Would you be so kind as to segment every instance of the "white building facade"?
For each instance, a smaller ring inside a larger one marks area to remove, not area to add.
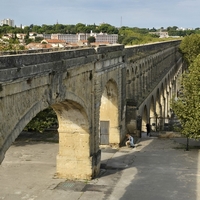
[[[51,34],[51,39],[65,40],[67,43],[77,43],[78,41],[78,35],[76,34]]]
[[[3,19],[5,20],[1,20],[1,26],[5,25],[3,24],[8,25],[14,27],[14,20],[10,19]]]
[[[118,34],[114,34],[100,33],[94,33],[90,32],[92,33],[86,33],[70,34],[51,34],[51,39],[65,40],[68,43],[77,43],[79,41],[86,40],[91,36],[95,37],[97,43],[105,42],[109,42],[107,43],[113,44],[117,43],[118,38]]]
[[[117,43],[118,39],[118,34],[114,34],[100,33],[99,34],[95,33],[93,36],[96,38],[96,42],[100,43],[101,42],[110,42],[108,43],[113,44]]]

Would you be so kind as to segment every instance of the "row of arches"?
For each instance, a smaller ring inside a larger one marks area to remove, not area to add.
[[[171,67],[175,65],[178,60],[176,58],[176,53],[174,49],[167,49],[162,52],[160,52],[152,56],[148,56],[135,62],[130,61],[127,67],[126,79],[127,81],[127,99],[132,99],[136,101],[137,102],[139,98],[141,98],[147,95],[157,83],[162,77],[166,75],[166,71],[167,73]],[[172,79],[173,74],[168,76]]]
[[[76,179],[90,179],[98,174],[100,169],[101,156],[100,145],[120,144],[119,115],[119,88],[116,81],[114,79],[110,78],[105,81],[105,85],[101,90],[96,102],[91,101],[93,93],[92,92],[93,82],[90,77],[87,81],[87,88],[77,87],[77,85],[71,83],[73,78],[75,83],[77,83],[76,77],[72,77],[72,78],[62,82],[63,74],[59,73],[56,75],[50,75],[54,77],[54,81],[45,85],[41,85],[41,87],[31,87],[27,90],[38,95],[28,95],[26,90],[6,96],[7,97],[1,99],[0,105],[4,105],[5,113],[6,111],[8,102],[15,102],[10,100],[19,97],[17,102],[8,105],[10,109],[9,112],[12,112],[16,120],[12,122],[12,126],[10,132],[5,137],[0,130],[0,161],[2,162],[6,152],[25,127],[36,115],[50,106],[55,111],[58,121],[59,147],[56,165],[56,173],[59,178]],[[18,110],[18,104],[26,99],[26,107],[20,107],[20,112],[14,112]],[[77,94],[82,89],[81,93],[89,94],[88,99],[84,100],[85,99]],[[8,133],[8,127],[5,125],[5,133]],[[97,126],[94,122],[94,118],[98,119]],[[9,86],[5,85],[4,91]],[[107,132],[104,130],[107,125]],[[42,79],[45,77],[37,77]]]
[[[151,127],[153,131],[163,130],[165,124],[168,124],[170,119],[172,118],[172,112],[170,104],[171,103],[171,99],[177,96],[177,92],[180,87],[180,84],[179,79],[182,73],[182,66],[181,61],[177,63],[178,68],[173,68],[165,78],[149,97],[147,99],[141,107],[139,113],[141,113],[141,132],[146,132],[146,124],[150,124]],[[178,69],[177,71],[175,70]]]
[[[152,123],[157,123],[157,119],[162,116],[169,116],[169,103],[173,93],[176,89],[176,79],[177,69],[181,67],[176,62],[182,62],[176,60],[174,49],[167,49],[162,52],[142,58],[137,61],[128,63],[124,60],[120,59],[120,64],[112,68],[101,71],[100,66],[97,72],[92,70],[95,64],[89,65],[90,70],[78,73],[75,69],[73,74],[64,78],[62,72],[50,75],[54,81],[47,81],[48,84],[40,86],[42,90],[34,100],[31,96],[26,98],[31,102],[26,105],[30,107],[25,116],[16,115],[20,122],[20,130],[16,129],[16,136],[37,113],[45,109],[49,106],[53,108],[57,116],[59,126],[58,130],[59,134],[59,150],[57,158],[57,176],[61,178],[74,179],[90,179],[98,174],[100,169],[101,157],[100,146],[105,145],[118,146],[125,136],[127,127],[126,121],[129,110],[127,103],[129,99],[133,101],[133,105],[137,110],[137,115],[131,115],[130,118],[136,121],[140,115],[140,123],[136,124],[135,130],[145,131],[146,124],[155,119]],[[13,139],[8,141],[3,150],[5,152],[12,143]],[[77,77],[84,82],[85,87],[78,87],[80,83],[77,83]],[[30,91],[38,91],[39,86],[34,88],[30,88]],[[84,67],[79,68],[84,71]],[[8,137],[13,137],[11,133]],[[92,74],[95,76],[87,76]],[[17,120],[16,126],[19,124]],[[82,79],[80,77],[84,74]],[[122,125],[122,119],[124,124]]]

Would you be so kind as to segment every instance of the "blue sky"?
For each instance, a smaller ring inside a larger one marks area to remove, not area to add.
[[[88,24],[94,24],[98,25],[100,23],[105,22],[117,27],[124,26],[144,28],[158,28],[162,27],[175,26],[187,28],[195,28],[200,27],[200,0],[18,0],[20,1],[12,0],[1,0],[0,13],[0,20],[9,18],[15,20],[15,25],[19,26],[20,24],[25,25],[40,25],[44,24],[51,25],[58,23],[63,24],[75,24],[79,23]]]

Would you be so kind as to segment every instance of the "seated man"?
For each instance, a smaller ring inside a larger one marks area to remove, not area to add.
[[[130,134],[126,134],[126,135],[128,139],[126,142],[126,146],[128,146],[134,148],[135,147],[134,143],[134,139]]]

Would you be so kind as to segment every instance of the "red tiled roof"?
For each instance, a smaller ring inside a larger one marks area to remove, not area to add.
[[[30,43],[27,45],[25,46],[30,49],[30,48],[33,49],[47,48],[52,48],[52,45],[51,44],[47,44],[35,43]]]

